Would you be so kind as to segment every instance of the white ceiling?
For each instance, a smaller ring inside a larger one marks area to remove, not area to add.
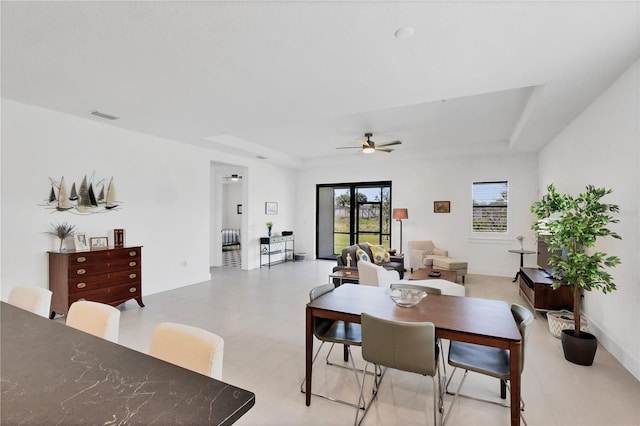
[[[253,157],[260,155],[285,166],[298,167],[359,161],[356,150],[335,150],[340,146],[357,145],[365,132],[373,132],[376,144],[398,139],[403,141],[393,154],[377,153],[375,157],[388,159],[427,158],[436,155],[474,155],[480,153],[538,152],[640,56],[640,2],[632,1],[499,2],[364,2],[273,1],[253,2],[2,2],[2,96],[124,128]],[[88,115],[95,109],[122,117],[113,123]],[[396,29],[412,26],[415,35],[407,40],[394,37]]]

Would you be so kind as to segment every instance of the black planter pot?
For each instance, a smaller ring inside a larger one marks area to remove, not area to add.
[[[588,366],[592,365],[597,349],[597,338],[593,335],[584,331],[580,333],[580,337],[575,337],[573,334],[574,330],[570,329],[566,329],[561,331],[561,340],[564,353],[565,359],[573,363],[580,365]]]

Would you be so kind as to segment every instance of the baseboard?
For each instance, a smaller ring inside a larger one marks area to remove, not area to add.
[[[625,350],[618,344],[593,321],[589,317],[585,315],[588,321],[589,331],[597,337],[600,344],[603,347],[631,373],[636,379],[640,381],[640,361],[636,356]]]

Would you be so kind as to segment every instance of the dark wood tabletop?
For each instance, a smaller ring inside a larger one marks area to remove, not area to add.
[[[351,284],[345,284],[307,304],[306,314],[306,404],[310,405],[312,375],[313,333],[313,319],[319,317],[360,323],[362,311],[389,320],[414,322],[425,321],[434,323],[437,337],[506,349],[510,351],[511,402],[511,425],[520,425],[519,401],[520,397],[520,374],[519,365],[521,342],[521,335],[511,313],[510,306],[504,301],[466,297],[439,295],[430,294],[415,307],[407,308],[398,307],[386,294],[384,288]]]
[[[29,425],[60,424],[70,425],[83,424],[133,425],[166,424],[232,425],[255,404],[255,395],[251,392],[177,366],[36,315],[2,302],[0,306],[0,323],[2,342],[0,357],[1,403],[0,423]]]

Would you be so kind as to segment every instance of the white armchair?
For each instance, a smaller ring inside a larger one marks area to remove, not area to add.
[[[448,258],[448,250],[435,247],[434,243],[430,240],[424,240],[422,241],[408,241],[409,259],[409,264],[411,271],[425,267],[432,267],[434,259],[443,258]]]
[[[357,265],[358,266],[359,284],[383,287],[384,288],[389,288],[391,283],[400,281],[400,277],[398,272],[394,270],[388,270],[383,267],[370,262],[363,261],[359,261]]]

